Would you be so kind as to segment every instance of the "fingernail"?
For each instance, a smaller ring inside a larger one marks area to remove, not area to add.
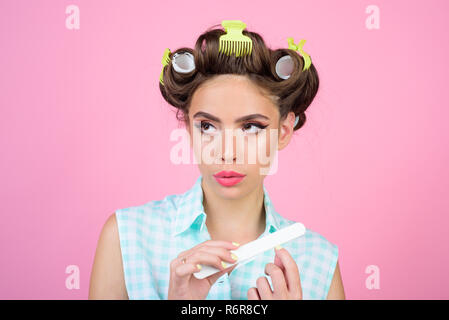
[[[233,245],[237,246],[241,245],[240,244],[236,242],[232,242]]]
[[[281,245],[277,245],[275,248],[277,249],[275,250],[280,250],[282,248]]]
[[[223,261],[221,262],[223,267],[226,268],[227,266],[227,264]]]
[[[232,259],[237,260],[238,260],[238,257],[233,253],[231,253],[231,255]]]
[[[200,271],[202,267],[200,264],[197,264],[197,267]]]

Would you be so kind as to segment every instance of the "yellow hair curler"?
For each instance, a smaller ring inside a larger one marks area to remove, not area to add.
[[[222,25],[227,33],[219,37],[219,51],[227,55],[232,55],[232,53],[236,53],[236,57],[247,55],[250,55],[252,51],[252,42],[251,38],[241,33],[246,28],[246,24],[239,20],[223,20]]]
[[[306,41],[305,39],[300,40],[300,41],[297,46],[296,44],[295,46],[294,41],[292,37],[291,37],[287,39],[289,45],[289,49],[296,50],[294,51],[299,51],[304,60],[304,64],[303,71],[308,69],[310,67],[311,63],[311,59],[309,55],[305,52],[304,52],[302,48],[304,45]]]

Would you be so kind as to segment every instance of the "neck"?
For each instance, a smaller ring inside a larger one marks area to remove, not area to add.
[[[233,241],[237,242],[241,245],[256,239],[264,232],[266,224],[265,218],[264,195],[262,186],[242,198],[236,199],[223,199],[216,194],[205,185],[203,179],[202,186],[204,193],[203,202],[203,206],[207,216],[206,225],[212,240],[216,240]]]

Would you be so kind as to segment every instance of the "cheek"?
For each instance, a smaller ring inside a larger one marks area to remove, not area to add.
[[[248,175],[252,177],[253,183],[257,184],[264,180],[263,179],[270,171],[274,158],[275,153],[270,150],[270,146],[273,146],[274,144],[270,142],[269,135],[261,136],[257,135],[253,135],[246,140],[245,149],[246,168]]]
[[[250,165],[255,164],[259,166],[263,166],[267,165],[270,160],[274,157],[276,151],[277,145],[277,129],[272,129],[270,130],[264,130],[260,132],[256,135],[248,135],[245,139],[245,147],[244,145],[245,158]]]
[[[258,162],[259,168],[259,175],[262,176],[270,175],[276,173],[277,169],[277,160],[278,152],[277,154],[278,136],[278,129],[271,129],[264,132],[266,133],[260,137],[258,146],[259,152]]]
[[[201,164],[204,165],[218,164],[216,163],[221,156],[220,150],[222,149],[222,138],[220,134],[210,134],[212,135],[205,134],[201,134],[197,129],[192,137],[191,143],[194,154],[197,160],[201,159]]]

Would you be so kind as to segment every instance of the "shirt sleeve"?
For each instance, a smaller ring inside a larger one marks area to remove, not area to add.
[[[324,295],[323,299],[327,299],[327,297],[333,277],[334,275],[337,262],[338,261],[339,249],[337,245],[332,243],[328,243],[330,244],[329,257],[328,255],[329,263],[329,268],[327,274],[324,290]]]

